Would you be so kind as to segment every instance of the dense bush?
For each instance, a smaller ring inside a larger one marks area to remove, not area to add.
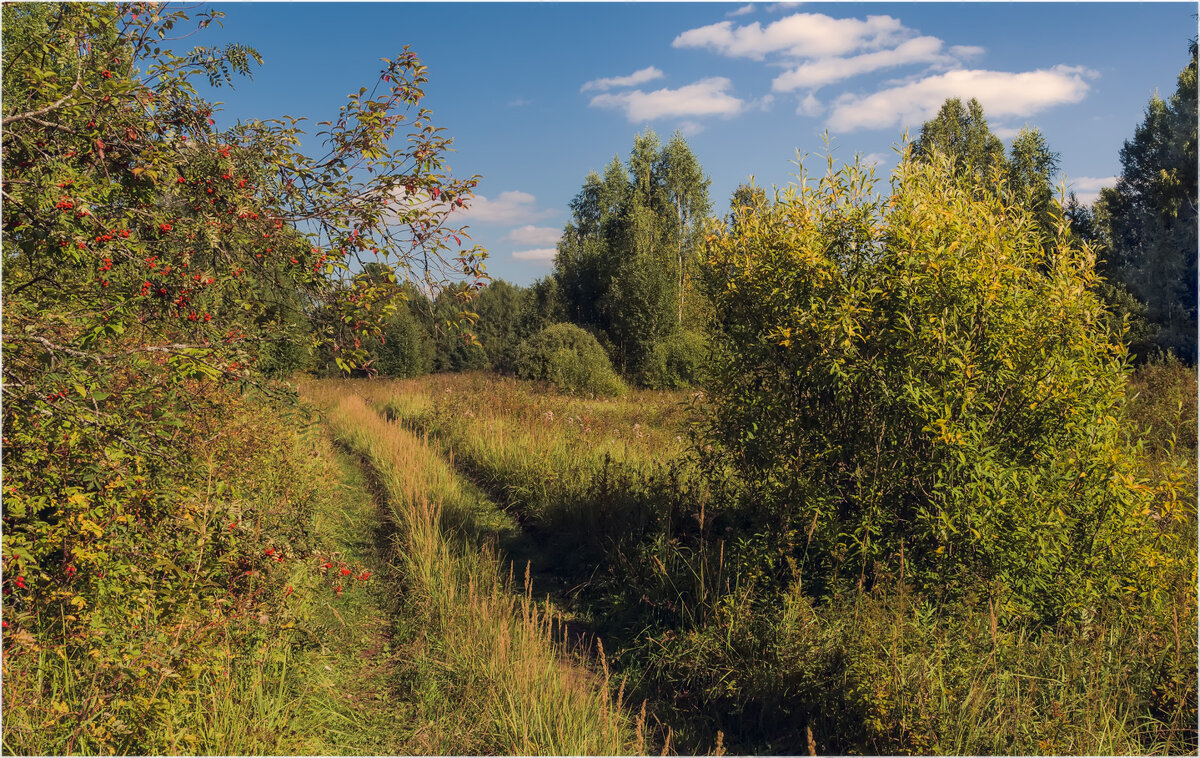
[[[516,366],[518,376],[525,379],[547,382],[561,391],[577,393],[588,393],[600,396],[620,396],[626,391],[625,385],[615,372],[603,349],[593,336],[581,328],[572,324],[560,323],[547,327],[524,342],[518,350]]]
[[[137,4],[27,3],[3,6],[3,145],[3,498],[4,698],[6,718],[19,702],[34,709],[4,722],[4,749],[20,752],[194,752],[197,744],[168,728],[174,690],[200,697],[200,678],[227,676],[247,635],[237,629],[279,596],[282,562],[303,551],[301,474],[266,450],[280,421],[243,401],[248,387],[294,403],[294,392],[263,380],[301,366],[309,348],[328,344],[340,369],[362,364],[365,342],[378,333],[390,287],[349,273],[365,259],[437,282],[451,267],[456,278],[481,276],[479,249],[449,248],[474,180],[453,180],[442,163],[449,142],[421,105],[427,70],[410,50],[382,64],[373,85],[352,96],[319,136],[304,137],[294,121],[249,121],[221,130],[196,84],[230,85],[260,60],[255,50],[238,44],[182,50],[173,43],[217,23],[222,13]],[[380,199],[402,188],[442,197],[444,204],[381,212]],[[24,657],[20,676],[12,676],[17,646]],[[10,724],[26,729],[15,742]]]
[[[692,387],[698,383],[709,357],[709,341],[703,334],[689,331],[679,331],[654,344],[643,366],[642,382],[645,386],[655,389],[678,389]]]
[[[381,337],[372,347],[372,353],[376,356],[373,366],[381,375],[391,377],[413,377],[429,373],[433,362],[433,345],[430,336],[421,323],[414,317],[406,303],[401,303],[395,312],[385,323]]]
[[[878,198],[865,171],[856,165],[832,173],[816,186],[804,183],[711,239],[709,284],[726,352],[714,382],[709,438],[757,491],[754,504],[807,592],[869,582],[888,572],[943,597],[985,596],[1012,613],[1031,613],[1047,621],[1088,618],[1099,600],[1130,599],[1159,592],[1163,567],[1186,553],[1169,547],[1190,510],[1170,485],[1157,492],[1139,482],[1121,433],[1126,375],[1125,354],[1092,290],[1095,277],[1091,252],[1071,245],[1063,224],[1054,245],[1044,246],[1035,217],[1003,191],[984,192],[945,158],[918,163],[907,159],[895,174],[890,198]],[[775,570],[789,573],[781,558]]]

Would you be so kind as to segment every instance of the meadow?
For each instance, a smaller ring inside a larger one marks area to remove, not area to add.
[[[2,752],[6,754],[1193,754],[1197,752],[1196,43],[1168,101],[1155,96],[1120,158],[1123,174],[1090,205],[1055,194],[1059,158],[1034,126],[1001,141],[977,99],[947,98],[882,179],[871,160],[837,160],[827,139],[824,175],[800,171],[787,187],[737,186],[725,213],[684,134],[636,133],[629,156],[585,177],[562,229],[534,229],[554,270],[526,286],[493,279],[467,228],[481,177],[450,173],[451,140],[423,102],[431,71],[406,45],[309,136],[290,116],[217,126],[218,105],[202,95],[252,73],[263,59],[248,45],[174,46],[221,23],[221,10],[141,3],[8,3],[3,6],[2,281]]]
[[[760,545],[740,528],[736,484],[704,473],[690,440],[698,399],[693,392],[634,391],[619,400],[560,395],[535,384],[478,373],[386,381],[322,380],[306,383],[304,395],[338,403],[331,427],[370,466],[389,470],[374,447],[396,438],[418,439],[428,456],[404,464],[406,484],[385,484],[389,496],[410,502],[420,492],[443,493],[441,513],[416,518],[426,531],[433,518],[461,556],[483,556],[491,571],[526,579],[523,603],[544,597],[547,643],[601,676],[591,683],[636,717],[637,737],[687,752],[746,752],[1103,753],[1186,752],[1195,749],[1193,668],[1194,588],[1181,576],[1167,615],[1141,625],[1098,617],[1085,629],[1042,629],[970,603],[938,606],[912,593],[900,576],[878,582],[870,590],[823,598],[806,597],[801,588],[761,576]],[[1143,465],[1150,476],[1194,476],[1194,372],[1177,366],[1150,366],[1135,375],[1128,425],[1146,445]],[[457,667],[464,675],[494,653],[471,647]],[[509,598],[522,598],[520,581],[507,586]],[[534,690],[554,702],[553,689],[541,684]],[[464,697],[471,703],[490,700],[475,692]],[[467,584],[479,585],[474,569],[467,569]],[[409,569],[428,578],[430,568]]]

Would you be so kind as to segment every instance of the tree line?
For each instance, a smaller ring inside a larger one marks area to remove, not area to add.
[[[602,173],[591,172],[570,204],[571,217],[562,232],[552,274],[525,288],[499,279],[480,289],[470,304],[477,342],[446,328],[462,310],[463,292],[449,287],[431,299],[413,287],[401,288],[404,302],[381,339],[369,344],[373,357],[362,370],[390,376],[414,376],[432,371],[491,370],[516,376],[521,344],[552,324],[571,323],[587,333],[574,338],[593,352],[601,347],[615,371],[633,383],[654,388],[685,387],[699,381],[715,324],[711,304],[699,285],[706,230],[713,222],[709,179],[683,137],[677,133],[664,145],[652,130],[636,136],[627,161],[615,156]],[[1090,206],[1070,194],[1059,211],[1060,158],[1037,128],[1024,127],[1005,150],[977,100],[948,99],[910,145],[914,160],[927,162],[947,155],[952,174],[970,177],[980,191],[1003,184],[1010,198],[1028,208],[1044,246],[1060,245],[1061,232],[1092,249],[1101,278],[1092,285],[1136,361],[1168,353],[1189,364],[1196,361],[1196,48],[1191,45],[1191,62],[1180,72],[1177,90],[1168,100],[1153,97],[1133,138],[1120,149],[1122,176]],[[725,228],[737,224],[744,208],[766,209],[771,204],[764,189],[745,183],[733,192]],[[328,354],[318,364],[331,371]],[[293,361],[284,368],[299,369],[303,362]]]

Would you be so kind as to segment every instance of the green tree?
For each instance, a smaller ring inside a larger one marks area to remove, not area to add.
[[[1051,244],[1058,231],[1052,227],[1061,215],[1058,211],[1053,182],[1059,170],[1059,156],[1050,149],[1043,135],[1035,128],[1025,127],[1015,136],[1010,144],[1008,161],[1004,164],[1007,181],[1007,186],[1015,201],[1022,204],[1031,211],[1034,219],[1041,230],[1046,243]]]
[[[370,341],[393,311],[393,284],[355,275],[366,261],[379,261],[403,278],[482,277],[481,250],[457,243],[457,214],[470,200],[475,179],[453,179],[442,162],[450,143],[421,104],[428,70],[409,49],[383,63],[377,76],[299,149],[302,133],[294,121],[247,121],[222,131],[214,123],[214,105],[196,94],[196,78],[224,87],[259,63],[258,53],[242,44],[172,53],[165,42],[202,30],[222,15],[147,4],[23,3],[3,6],[2,100],[3,428],[3,563],[6,623],[30,633],[74,664],[88,665],[103,633],[149,607],[166,619],[183,604],[207,608],[213,598],[187,598],[162,556],[195,548],[197,534],[175,510],[183,500],[179,483],[200,466],[213,433],[244,389],[255,387],[277,396],[287,391],[263,381],[263,371],[286,372],[297,357],[274,354],[278,345],[329,346],[343,368],[362,364]],[[220,539],[204,557],[225,571],[239,559]],[[127,659],[103,663],[113,677],[125,677]],[[133,684],[135,701],[155,702]],[[437,202],[399,203],[406,194]],[[126,721],[150,717],[151,704]],[[119,581],[105,591],[102,576]]]
[[[531,294],[524,289],[500,279],[494,280],[477,295],[472,304],[478,316],[476,331],[490,368],[503,373],[513,373],[517,346],[533,332],[527,330],[524,317],[525,301]]]
[[[386,321],[379,337],[372,339],[369,349],[375,360],[368,365],[383,376],[405,378],[425,375],[433,369],[433,343],[430,335],[418,318],[414,316],[407,302],[399,305]]]
[[[926,159],[936,154],[952,156],[955,170],[969,172],[981,178],[987,177],[1004,159],[1003,144],[990,130],[981,104],[973,98],[964,106],[960,98],[948,98],[941,107],[936,117],[923,125],[921,132],[913,147],[913,153],[919,159]]]
[[[475,297],[475,288],[465,283],[444,286],[433,299],[424,321],[434,344],[433,370],[437,372],[453,372],[482,370],[488,368],[488,358],[474,330],[478,324],[478,314],[472,311],[465,310]],[[469,319],[470,329],[465,331],[457,327],[464,318]]]
[[[1120,150],[1122,173],[1115,188],[1105,188],[1096,206],[1104,243],[1101,266],[1108,277],[1125,285],[1134,296],[1146,305],[1149,320],[1157,327],[1156,343],[1191,364],[1196,361],[1197,249],[1197,51],[1195,42],[1191,43],[1189,64],[1180,73],[1176,92],[1167,101],[1155,96],[1147,107],[1144,120]]]
[[[556,261],[555,276],[567,315],[572,321],[595,331],[612,349],[614,360],[627,372],[637,374],[655,344],[679,330],[694,327],[703,317],[702,297],[694,285],[704,220],[710,212],[709,183],[683,138],[678,134],[664,147],[652,131],[637,136],[626,168],[615,158],[602,177],[591,173],[572,204],[572,218],[565,230]]]
[[[727,219],[728,225],[732,226],[740,222],[745,216],[752,215],[767,204],[766,191],[752,183],[746,184],[740,184],[731,195],[730,204],[730,213]]]
[[[877,196],[866,171],[858,164],[788,190],[749,223],[713,229],[708,288],[722,326],[714,374],[708,439],[752,490],[744,506],[773,540],[771,575],[790,574],[810,593],[874,581],[883,570],[935,595],[976,595],[1051,623],[1084,617],[1097,601],[1132,591],[1158,593],[1156,540],[1164,539],[1144,515],[1157,496],[1137,483],[1119,424],[1127,376],[1123,348],[1110,336],[1106,314],[1095,294],[1092,257],[1063,234],[1047,247],[1028,207],[1011,204],[1005,186],[982,191],[974,172],[955,170],[953,158],[935,153],[900,164],[888,199]],[[1178,493],[1162,495],[1170,520],[1187,518]]]

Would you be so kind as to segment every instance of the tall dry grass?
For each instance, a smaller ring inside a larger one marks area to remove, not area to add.
[[[605,671],[598,676],[564,654],[565,628],[549,607],[534,600],[526,580],[524,593],[502,571],[493,551],[466,538],[473,536],[495,539],[514,526],[479,491],[459,477],[434,446],[399,425],[383,419],[359,395],[347,393],[340,383],[312,382],[303,389],[306,397],[325,409],[337,439],[368,463],[388,504],[397,530],[394,558],[401,564],[406,600],[422,622],[423,633],[411,643],[410,685],[416,689],[424,723],[423,746],[429,752],[535,754],[614,754],[642,751],[641,726],[625,713],[621,687],[614,688]]]

